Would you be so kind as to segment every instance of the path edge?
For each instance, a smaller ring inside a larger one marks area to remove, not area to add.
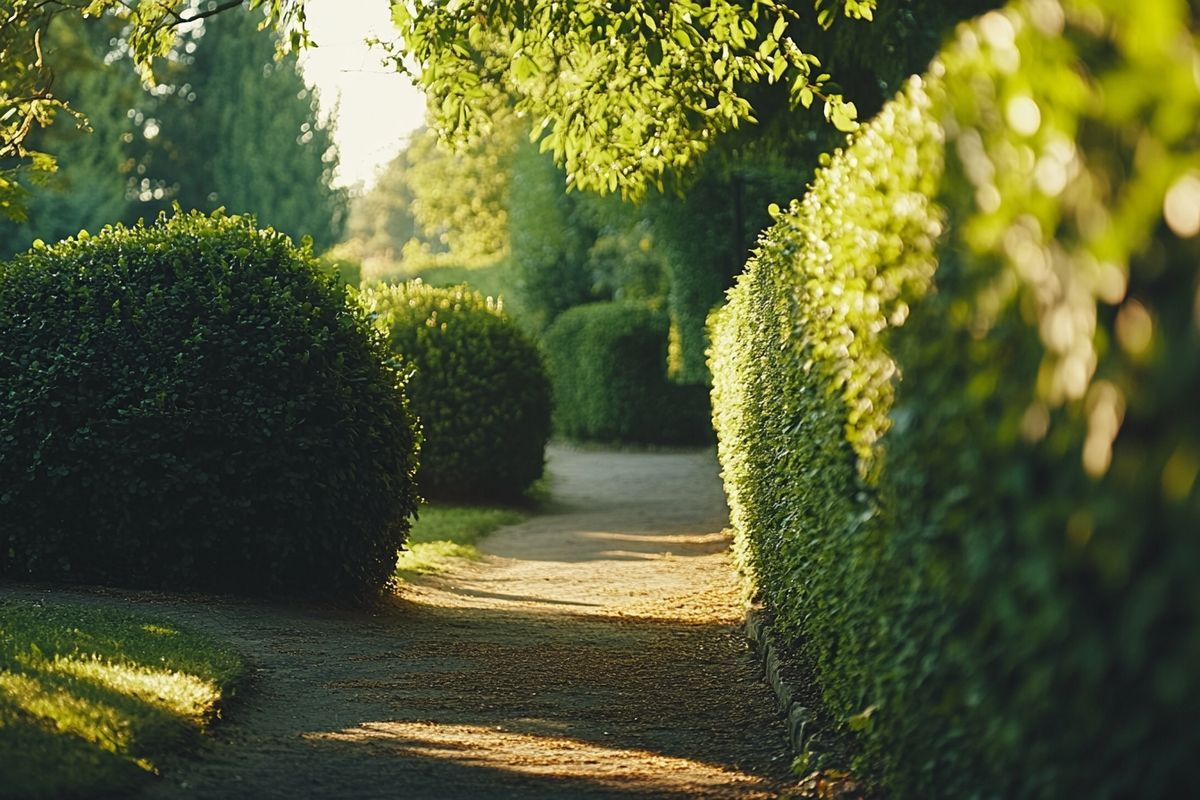
[[[793,757],[799,756],[805,751],[806,741],[813,725],[812,712],[797,698],[797,693],[790,682],[780,648],[776,645],[769,614],[761,606],[751,606],[747,611],[744,624],[744,632],[754,649],[760,669],[775,695],[778,710],[784,719],[787,738]]]

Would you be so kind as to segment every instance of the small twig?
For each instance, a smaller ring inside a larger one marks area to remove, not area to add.
[[[178,24],[190,22],[210,17],[241,5],[243,0],[228,0],[214,8],[204,11],[198,11],[190,16],[184,17],[181,15],[177,16]]]

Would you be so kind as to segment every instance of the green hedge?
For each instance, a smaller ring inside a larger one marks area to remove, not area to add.
[[[1193,756],[1200,748],[1200,497],[1200,417],[1200,312],[1197,307],[1200,248],[1200,87],[1186,65],[1200,58],[1187,4],[1163,0],[1137,4],[1082,0],[1067,5],[1037,0],[987,15],[962,28],[922,80],[916,80],[818,174],[806,198],[783,213],[713,324],[714,413],[734,526],[762,593],[816,665],[828,704],[863,736],[870,770],[898,797],[1175,797],[1197,788]]]
[[[190,214],[130,228],[118,227],[36,248],[0,266],[0,516],[0,575],[142,586],[316,595],[367,595],[378,591],[389,579],[415,507],[413,423],[384,343],[336,279],[323,275],[314,259],[272,230],[255,230],[252,219]]]
[[[556,430],[566,437],[579,440],[660,444],[699,444],[711,440],[708,400],[705,387],[678,385],[667,381],[668,316],[643,305],[606,302],[577,306],[562,313],[544,335],[543,342],[554,386]]]
[[[401,285],[378,287],[364,291],[361,299],[380,326],[387,330],[391,347],[413,371],[407,393],[425,432],[417,484],[427,496],[468,500],[515,499],[543,474],[545,446],[550,435],[551,415],[550,383],[538,348],[503,312],[499,304],[464,286],[437,289],[417,281]]]

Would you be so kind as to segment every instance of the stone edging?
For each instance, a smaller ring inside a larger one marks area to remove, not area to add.
[[[753,645],[760,665],[768,682],[775,694],[779,709],[785,719],[788,741],[794,755],[799,755],[804,752],[808,737],[812,732],[812,716],[808,708],[796,699],[796,691],[786,682],[778,648],[773,644],[770,625],[766,615],[760,608],[749,608],[745,623],[745,634]]]

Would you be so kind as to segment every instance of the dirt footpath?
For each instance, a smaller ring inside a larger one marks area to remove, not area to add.
[[[728,559],[723,497],[712,452],[624,453],[551,449],[552,500],[548,512],[495,533],[482,545],[489,558],[404,588],[393,606],[371,614],[288,609],[243,603],[184,603],[142,597],[132,603],[219,634],[252,660],[256,680],[193,761],[164,764],[164,776],[146,795],[150,798],[753,798],[776,797],[787,778],[788,754],[771,693],[759,676],[739,627],[742,608]]]

